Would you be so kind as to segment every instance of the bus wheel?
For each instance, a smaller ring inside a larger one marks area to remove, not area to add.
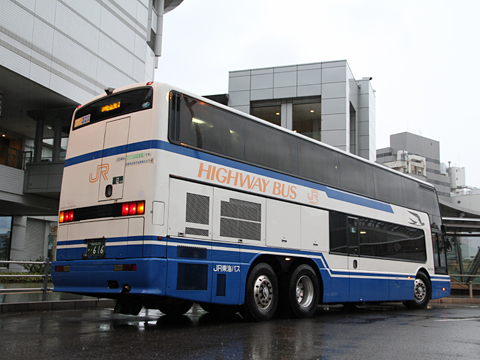
[[[317,308],[319,297],[319,280],[314,270],[309,265],[303,264],[295,269],[290,275],[288,289],[288,299],[291,310],[296,318],[307,318],[313,316]]]
[[[271,319],[274,315],[278,306],[279,294],[279,289],[276,275],[271,266],[265,263],[258,263],[252,270],[248,277],[246,287],[244,313],[247,319],[257,321],[265,321]]]
[[[404,304],[407,308],[416,309],[421,309],[425,308],[428,304],[430,300],[431,296],[431,288],[430,283],[426,275],[420,272],[417,276],[415,280],[414,289],[414,299],[409,301],[405,301]]]
[[[158,305],[159,310],[163,313],[168,316],[180,316],[186,313],[192,307],[193,303],[193,302],[186,300],[171,300],[173,301],[163,302]]]

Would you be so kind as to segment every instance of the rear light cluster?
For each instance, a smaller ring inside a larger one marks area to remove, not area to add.
[[[70,272],[70,266],[55,266],[55,272]]]
[[[122,206],[122,216],[133,215],[139,215],[144,214],[145,210],[145,205],[144,201],[139,201],[141,202],[135,202],[123,203]]]
[[[73,210],[69,210],[71,211],[61,211],[59,217],[59,223],[69,222],[73,221],[74,217],[74,213]]]
[[[136,215],[143,215],[145,212],[145,201],[136,201],[132,202],[118,203],[83,208],[79,208],[72,210],[61,211],[59,215],[59,223],[65,223],[75,221],[113,217],[129,216]]]
[[[137,269],[137,265],[135,264],[117,264],[115,265],[114,266],[114,271],[136,271]]]

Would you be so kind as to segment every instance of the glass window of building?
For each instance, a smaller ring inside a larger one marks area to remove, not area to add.
[[[250,114],[274,124],[281,126],[281,101],[259,101],[251,103],[251,110]]]
[[[9,260],[11,241],[11,239],[12,217],[0,217],[0,260]],[[0,262],[0,267],[7,265]]]
[[[321,103],[319,99],[315,101],[309,100],[301,101],[297,100],[293,102],[292,126],[292,130],[299,133],[319,141],[321,140]]]

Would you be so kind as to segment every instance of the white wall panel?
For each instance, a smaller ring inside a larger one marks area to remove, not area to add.
[[[312,69],[314,70],[310,70],[298,71],[297,83],[299,86],[304,85],[320,84],[321,82],[321,73],[322,75],[321,69]]]
[[[343,150],[346,150],[347,146],[347,134],[346,130],[330,130],[332,131],[327,131],[323,132],[322,130],[322,142],[324,142],[330,145],[334,146]]]
[[[246,75],[248,76],[238,76],[234,77],[230,76],[229,81],[229,93],[238,91],[249,90],[250,88],[250,83],[251,79],[250,75]]]
[[[30,61],[28,61],[25,57],[18,54],[0,45],[0,64],[5,67],[26,77],[28,77],[30,65]]]
[[[113,37],[116,41],[124,46],[128,49],[134,49],[135,41],[134,31],[130,28],[123,22],[112,14],[111,12],[104,9],[102,10],[101,23],[101,30]]]
[[[251,78],[251,83],[250,85],[252,90],[263,89],[273,88],[274,81],[273,78],[273,74],[264,74],[262,75],[252,75]]]
[[[146,27],[147,27],[148,15],[148,10],[147,6],[143,5],[141,1],[137,2],[136,11],[136,20],[142,24]]]
[[[135,37],[135,44],[134,51],[135,55],[141,59],[144,59],[145,53],[147,48],[147,44],[145,39],[136,34]]]
[[[321,87],[322,89],[321,84],[318,84],[314,85],[297,86],[297,96],[300,97],[313,96],[317,96],[322,94]]]
[[[101,20],[102,6],[95,0],[62,0],[62,2],[66,4],[71,8],[82,16],[86,18],[95,25],[99,27]]]
[[[56,6],[58,2],[58,0],[40,0],[35,2],[34,9],[35,15],[53,25],[55,21],[55,16]]]
[[[118,44],[102,33],[100,36],[100,43],[99,54],[102,59],[118,68],[126,74],[131,75],[133,71],[133,55]]]
[[[346,81],[346,66],[342,66],[344,67],[324,68],[322,70],[322,83],[337,82],[342,82]]]
[[[44,51],[48,53],[50,60],[52,52],[54,39],[54,28],[42,21],[35,17],[34,24],[34,30],[32,39],[32,43],[34,48],[39,48]],[[43,54],[46,56],[48,54]]]
[[[297,72],[293,72],[291,71],[289,72],[283,72],[277,73],[277,71],[274,75],[274,86],[275,88],[282,87],[289,87],[296,86],[297,84]]]
[[[92,76],[96,71],[97,57],[93,54],[87,51],[80,45],[61,34],[57,32],[55,35],[55,39],[53,51],[53,56],[67,65],[82,72],[88,76]]]
[[[34,16],[22,8],[18,6],[14,3],[10,1],[3,0],[2,3],[0,13],[0,24],[4,27],[11,31],[15,34],[26,40],[31,41],[33,32],[33,22]],[[33,3],[29,6],[33,9],[34,4]]]
[[[270,88],[268,89],[252,90],[250,96],[250,100],[253,101],[260,100],[264,100],[273,99],[273,88]]]
[[[296,90],[297,90],[296,86],[291,86],[293,87],[281,87],[279,88],[275,87],[274,90],[274,98],[279,99],[283,98],[296,97],[297,95]]]
[[[345,114],[332,114],[330,115],[322,115],[322,123],[321,128],[323,134],[324,131],[335,130],[341,130],[346,131],[346,118]]]
[[[333,99],[323,99],[322,102],[322,114],[337,114],[341,113],[346,114],[347,110],[347,102],[346,98],[337,98]]]
[[[229,93],[230,97],[229,102],[229,106],[234,106],[232,107],[241,106],[250,106],[250,91],[234,91],[236,92],[231,92]]]
[[[83,103],[90,99],[96,95],[98,95],[98,92],[92,93],[94,92],[89,92],[83,89],[76,86],[72,85],[72,83],[62,78],[57,75],[52,73],[50,81],[50,89],[59,93],[79,103]]]
[[[30,70],[29,77],[30,79],[47,88],[51,87],[50,86],[50,82],[51,72],[47,69],[36,64],[32,62],[30,65]],[[34,52],[33,55],[34,56],[38,58],[42,57]]]
[[[322,99],[341,98],[345,98],[347,93],[347,83],[345,82],[336,82],[338,83],[334,83],[322,84]]]
[[[99,30],[88,22],[78,16],[71,10],[60,3],[57,4],[55,24],[57,29],[68,35],[87,48],[95,52],[98,50],[99,36]]]

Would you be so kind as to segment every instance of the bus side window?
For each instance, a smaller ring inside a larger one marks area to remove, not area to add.
[[[343,254],[347,255],[347,233],[346,229],[347,227],[346,220],[347,218],[345,214],[338,213],[333,211],[332,210],[329,214],[330,241],[330,253],[336,253]]]

